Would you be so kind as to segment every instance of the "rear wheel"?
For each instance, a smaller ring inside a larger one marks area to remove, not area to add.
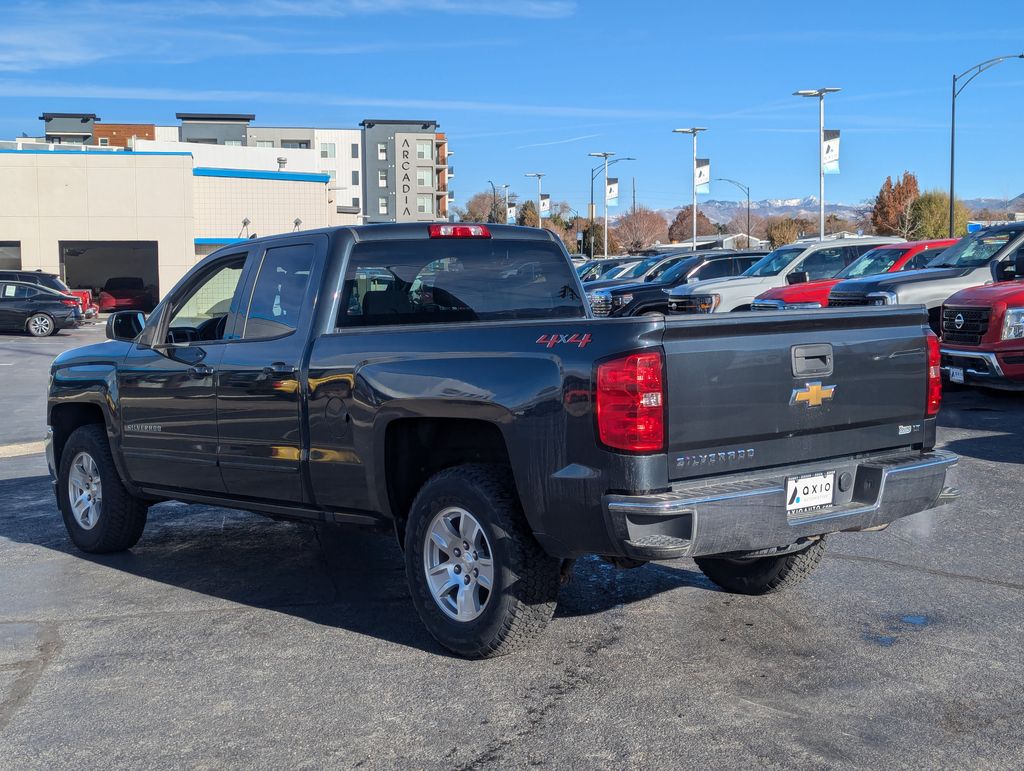
[[[461,655],[476,659],[504,655],[530,644],[545,629],[555,609],[560,581],[560,561],[547,555],[533,537],[520,506],[509,471],[503,467],[472,464],[441,471],[425,483],[413,503],[405,533],[405,553],[407,577],[414,605],[426,628],[443,646]]]
[[[787,554],[750,559],[741,559],[718,557],[695,557],[696,564],[705,575],[721,588],[732,593],[751,595],[760,595],[784,591],[806,578],[820,562],[825,551],[824,536],[803,550]]]
[[[105,553],[126,550],[138,542],[146,523],[149,504],[132,496],[122,483],[112,458],[104,427],[96,423],[77,428],[68,439],[62,452],[57,485],[59,507],[70,538],[78,548],[89,553]]]
[[[29,317],[26,323],[26,328],[30,335],[37,337],[45,337],[54,334],[56,330],[56,326],[53,319],[47,313],[36,313]]]

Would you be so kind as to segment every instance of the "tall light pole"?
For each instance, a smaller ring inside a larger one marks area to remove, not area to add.
[[[954,237],[954,216],[955,212],[954,185],[955,157],[956,98],[972,80],[986,70],[1004,61],[1015,58],[1024,59],[1024,53],[1015,55],[1000,56],[975,65],[959,75],[954,74],[952,78],[951,121],[950,156],[949,212],[949,238]],[[958,87],[958,81],[966,78],[964,83]]]
[[[490,208],[490,213],[489,222],[496,222],[496,190],[495,183],[489,179],[488,182],[492,188],[492,204]]]
[[[538,186],[537,208],[538,228],[542,228],[541,207],[542,190],[541,186],[542,182],[542,178],[546,173],[533,172],[535,173],[526,173],[525,176],[530,177],[536,177]]]
[[[604,183],[604,201],[603,246],[604,257],[608,258],[608,169],[609,163],[608,158],[616,154],[612,152],[597,152],[587,154],[591,157],[598,157],[603,159]]]
[[[749,249],[750,244],[749,240],[751,235],[750,230],[750,188],[735,180],[727,178],[716,178],[716,181],[723,181],[728,182],[736,186],[740,189],[745,192],[746,198],[746,225],[747,245]]]
[[[504,190],[505,214],[505,223],[507,224],[508,217],[509,203],[509,192],[510,184],[503,184],[502,186]]]
[[[802,90],[794,92],[793,96],[808,97],[817,97],[819,101],[819,228],[819,240],[824,240],[825,236],[824,167],[824,95],[839,92],[841,88],[828,87],[811,90]]]
[[[594,213],[595,209],[594,202],[594,183],[598,172],[604,168],[604,164],[599,164],[591,169],[590,192],[589,223],[590,247],[590,258],[593,259],[593,235]],[[607,167],[621,161],[633,161],[637,159],[633,157],[621,157],[607,162]],[[603,157],[603,153],[589,153],[588,155],[594,157]],[[607,176],[606,178],[605,185],[607,194]],[[613,156],[613,153],[608,154]]]
[[[696,172],[697,150],[697,136],[699,132],[708,130],[706,128],[698,127],[682,128],[673,129],[673,133],[688,134],[692,135],[693,145],[693,166],[692,189],[692,238],[691,249],[696,252],[697,224],[697,211]]]

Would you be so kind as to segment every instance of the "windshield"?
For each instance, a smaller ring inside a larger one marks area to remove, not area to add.
[[[978,267],[986,264],[1004,247],[1014,238],[1019,235],[1020,231],[1003,230],[1005,231],[988,232],[984,231],[963,238],[927,264],[927,267]]]
[[[867,252],[837,274],[835,278],[839,279],[854,278],[879,274],[890,271],[899,259],[906,253],[907,249],[877,248]]]
[[[690,270],[698,263],[701,258],[695,257],[689,257],[678,262],[665,271],[658,280],[662,283],[673,284],[683,279]]]
[[[805,251],[807,247],[781,247],[766,255],[743,273],[744,276],[761,277],[774,276],[778,275],[796,258]]]
[[[622,268],[622,260],[602,260],[587,264],[580,274],[580,278],[583,282],[598,280],[606,274],[615,269]]]
[[[660,257],[653,257],[639,261],[631,267],[617,274],[615,278],[637,278],[642,276],[664,258]]]

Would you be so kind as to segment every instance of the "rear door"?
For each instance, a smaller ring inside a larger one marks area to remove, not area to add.
[[[17,284],[2,283],[0,287],[0,328],[7,330],[20,329],[24,327],[25,313],[21,306],[24,301],[17,298],[16,293]]]
[[[237,338],[227,345],[218,370],[217,399],[219,462],[226,489],[233,496],[293,502],[303,502],[302,466],[305,450],[301,370],[304,363],[328,241],[326,236],[318,234],[269,243],[248,275]]]
[[[923,309],[906,308],[829,311],[795,311],[779,314],[727,314],[710,318],[698,316],[674,316],[667,318],[664,342],[668,389],[670,471],[675,479],[827,458],[921,443],[927,368]]]

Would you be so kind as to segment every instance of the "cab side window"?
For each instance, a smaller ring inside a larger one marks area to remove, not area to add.
[[[840,271],[847,263],[844,247],[831,247],[817,250],[805,258],[795,270],[808,273],[808,280],[812,281],[821,279],[830,278]]]
[[[167,341],[173,343],[188,343],[224,339],[227,329],[227,321],[245,265],[246,255],[242,254],[214,267],[189,288],[174,303],[169,322]]]
[[[697,278],[703,280],[713,278],[724,277],[732,275],[732,259],[719,259],[707,262],[699,268],[696,274]]]
[[[259,266],[252,294],[246,314],[241,338],[247,340],[272,338],[288,334],[298,328],[300,316],[304,306],[316,252],[313,244],[293,244],[268,248]]]
[[[902,271],[922,269],[927,266],[928,263],[944,251],[945,247],[929,249],[923,250],[910,259],[901,269]]]

